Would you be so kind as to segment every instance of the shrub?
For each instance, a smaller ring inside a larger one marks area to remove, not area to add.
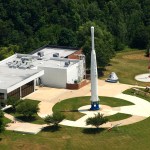
[[[58,126],[59,123],[64,119],[65,119],[65,116],[59,112],[56,112],[51,115],[49,115],[43,120],[48,124],[53,124],[54,126]]]
[[[16,112],[23,115],[24,116],[28,118],[32,117],[33,115],[39,111],[38,105],[29,101],[25,101],[23,102],[18,104],[18,106],[16,108]]]
[[[92,125],[96,127],[96,128],[100,128],[98,127],[103,124],[108,122],[108,119],[107,118],[103,116],[103,114],[98,113],[97,115],[96,113],[94,117],[90,117],[86,119],[86,124],[88,125]]]
[[[21,100],[17,98],[13,97],[9,97],[7,100],[7,104],[10,105],[12,105],[13,110],[16,110],[16,106],[18,105]]]
[[[0,109],[0,134],[3,130],[4,132],[5,127],[4,129],[4,124],[3,119],[4,115],[2,111]]]

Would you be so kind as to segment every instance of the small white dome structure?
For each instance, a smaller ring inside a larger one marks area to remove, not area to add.
[[[115,72],[111,72],[111,73],[108,78],[109,79],[104,80],[107,82],[115,83],[118,82],[118,78]]]

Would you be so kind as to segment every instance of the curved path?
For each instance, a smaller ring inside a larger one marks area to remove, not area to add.
[[[121,93],[125,90],[131,88],[136,86],[134,86],[125,84],[115,83],[116,84],[106,82],[101,80],[98,81],[99,90],[98,92],[100,96],[104,96],[120,98],[126,100],[127,100],[135,104],[135,105],[126,106],[118,107],[113,107],[113,108],[106,106],[102,106],[102,110],[99,111],[103,113],[107,116],[118,113],[125,113],[133,115],[132,117],[123,120],[112,122],[107,122],[109,123],[103,125],[102,127],[111,127],[111,126],[116,124],[125,125],[137,122],[142,120],[150,116],[150,110],[147,108],[150,108],[150,103],[145,100],[133,96],[122,94]],[[74,97],[89,96],[91,95],[90,90],[90,84],[89,84],[84,87],[78,90],[74,90],[60,89],[44,87],[38,87],[38,90],[24,98],[42,101],[39,104],[40,111],[38,115],[43,118],[48,115],[50,115],[53,113],[52,109],[54,105],[58,102],[62,101],[62,100]],[[11,123],[9,124],[10,126],[6,128],[9,130],[19,131],[22,132],[35,134],[40,131],[40,130],[44,127],[48,125],[37,125],[29,123],[19,122],[18,121],[15,123]],[[60,123],[63,125],[78,127],[86,127],[84,128],[90,127],[85,125],[85,121],[87,117],[92,116],[97,112],[92,112],[90,111],[86,112],[84,111],[85,114],[86,115],[76,121],[65,120]],[[79,109],[88,108],[90,107],[88,106],[82,106],[84,107]],[[7,114],[4,115],[12,120]]]
[[[52,110],[53,107],[56,103],[61,101],[65,99],[76,97],[86,96],[90,96],[91,95],[90,88],[91,90],[90,84],[89,84],[78,90],[73,90],[61,89],[45,87],[38,87],[38,90],[31,94],[24,98],[26,98],[36,100],[42,101],[39,104],[40,111],[38,114],[39,116],[43,118],[48,115],[50,115],[53,113]],[[121,93],[125,90],[135,86],[125,84],[117,83],[109,83],[102,80],[99,80],[98,82],[99,90],[98,92],[99,96],[106,96],[113,97]],[[90,101],[89,102],[90,104]]]
[[[45,124],[41,125],[30,123],[24,122],[15,118],[15,117],[9,114],[5,113],[4,112],[4,116],[12,121],[12,122],[7,124],[6,129],[9,130],[15,131],[18,132],[33,134],[37,134],[39,132],[45,127],[48,125]]]
[[[120,99],[129,101],[133,103],[134,103],[134,105],[118,107],[110,107],[103,105],[101,105],[101,110],[97,111],[87,111],[90,107],[90,105],[84,106],[79,108],[79,112],[83,113],[86,115],[75,121],[65,120],[60,123],[62,125],[77,127],[81,127],[86,128],[93,127],[91,126],[87,126],[85,122],[88,117],[94,117],[95,114],[100,113],[104,114],[104,116],[108,116],[113,115],[119,113],[129,114],[132,115],[132,116],[126,119],[121,120],[112,122],[108,122],[108,123],[102,125],[101,127],[107,128],[112,126],[113,125],[119,124],[119,126],[127,125],[130,124],[141,121],[145,119],[150,116],[150,103],[147,101],[137,97],[124,94],[120,94],[114,97],[119,98],[121,98]]]
[[[107,96],[114,97],[126,100],[131,102],[135,104],[135,105],[130,106],[114,107],[111,111],[110,115],[114,114],[115,113],[123,113],[130,114],[133,116],[132,117],[119,121],[110,122],[102,126],[105,127],[109,127],[113,124],[117,124],[121,122],[120,126],[121,125],[125,125],[134,123],[142,120],[150,116],[150,112],[148,108],[150,108],[150,103],[147,101],[134,96],[133,96],[122,94],[123,91],[130,88],[135,87],[135,86],[124,84],[118,83],[112,84],[114,83],[108,83],[104,81],[100,80],[99,81],[99,91],[98,91],[100,96]],[[56,89],[58,95],[56,96],[52,96],[52,98],[47,98],[45,93],[43,96],[45,96],[45,97],[39,105],[40,109],[40,111],[38,114],[39,116],[43,118],[48,115],[50,115],[53,113],[52,109],[54,105],[58,102],[62,101],[62,100],[74,97],[86,96],[90,96],[90,84],[88,84],[88,85],[78,90],[68,90],[62,91],[62,88],[59,94],[58,91],[60,89]],[[85,119],[89,117],[87,114],[81,118],[80,119],[75,121],[65,120],[60,123],[60,124],[69,126],[82,127],[90,127],[85,125]],[[54,95],[54,88],[49,88],[49,92],[51,93],[51,89],[52,89]],[[91,114],[94,115],[95,111]],[[37,91],[40,92],[40,91],[41,90]]]

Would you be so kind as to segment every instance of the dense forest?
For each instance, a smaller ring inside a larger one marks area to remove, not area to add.
[[[78,47],[78,48],[82,47],[84,52],[87,56],[87,61],[91,47],[90,44],[90,27],[92,24],[95,28],[95,39],[97,55],[98,59],[98,63],[100,66],[104,66],[108,64],[110,58],[114,55],[115,51],[123,50],[126,47],[136,48],[140,49],[144,49],[148,47],[150,42],[150,0],[0,0],[0,59],[6,58],[16,52],[28,53],[46,44],[62,46]]]

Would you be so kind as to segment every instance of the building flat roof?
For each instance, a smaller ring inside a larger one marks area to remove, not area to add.
[[[3,66],[0,66],[0,89],[2,90],[6,90],[10,87],[11,87],[27,79],[34,75],[38,74],[38,73],[42,71],[38,69],[37,70],[25,69],[11,68]],[[31,79],[31,81],[33,80],[35,79]]]
[[[13,86],[21,82],[22,82],[28,78],[35,75],[36,74],[40,73],[38,76],[40,76],[44,74],[44,71],[40,69],[39,68],[47,67],[51,68],[66,69],[71,66],[79,62],[81,60],[76,60],[66,59],[65,57],[75,52],[76,50],[56,48],[51,48],[47,47],[37,51],[32,55],[26,54],[15,54],[2,61],[0,61],[0,92],[5,89],[5,90],[12,86]],[[43,52],[44,55],[40,58],[38,54],[38,52]],[[23,64],[22,58],[24,58],[26,63],[27,62],[29,63],[26,65]],[[57,57],[53,57],[53,53],[54,55],[55,53],[59,53],[59,56]],[[14,61],[18,62],[14,65]],[[11,63],[13,65],[10,67]],[[24,67],[19,67],[22,65]],[[29,65],[30,67],[28,68],[27,66]],[[66,63],[69,63],[67,66]],[[42,73],[39,72],[43,71]]]
[[[67,66],[66,67],[65,62],[68,62],[70,60],[66,59],[50,59],[46,60],[48,59],[44,59],[42,60],[37,60],[33,61],[33,65],[39,67],[46,67],[53,68],[66,69],[74,64],[78,62],[79,61],[74,61],[74,60],[69,62],[71,63]]]
[[[68,49],[56,48],[47,47],[42,49],[41,50],[37,51],[33,54],[31,55],[37,56],[37,53],[39,52],[43,52],[45,57],[45,58],[49,58],[53,57],[53,54],[58,53],[59,53],[59,56],[60,58],[64,58],[68,56],[77,51],[77,50]]]
[[[31,62],[31,64],[35,67],[44,67],[55,68],[66,69],[71,66],[74,65],[74,64],[79,62],[81,60],[69,59],[65,58],[53,57],[49,57],[46,55],[45,55],[40,59],[38,59],[38,55],[36,53],[36,55],[20,54],[16,54],[12,56],[11,57],[6,59],[7,60],[2,60],[4,61],[0,62],[0,66],[6,66],[4,67],[9,68],[8,63],[13,63],[14,60],[18,61],[22,61],[21,60],[22,57],[27,58],[29,58]],[[68,66],[64,64],[67,62],[69,62],[69,65]]]

